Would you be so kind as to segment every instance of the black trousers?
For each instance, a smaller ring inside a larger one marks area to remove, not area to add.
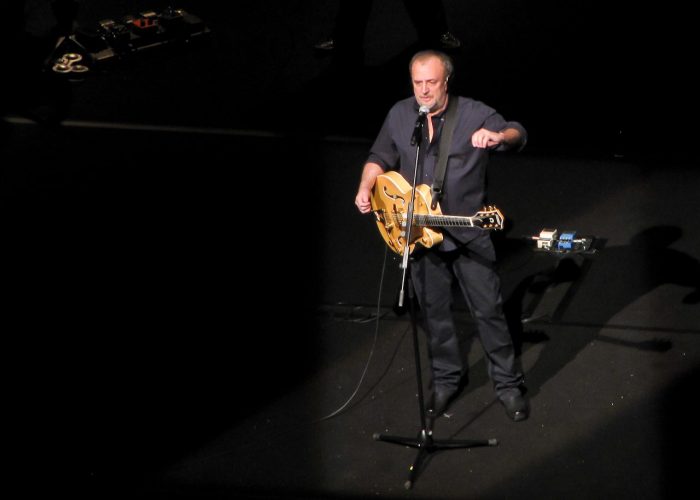
[[[457,281],[477,326],[479,337],[487,359],[488,371],[497,396],[523,383],[523,374],[516,368],[514,348],[503,311],[499,277],[495,270],[493,261],[463,247],[446,253],[435,250],[417,251],[411,263],[411,278],[422,313],[423,325],[427,333],[434,387],[449,390],[457,388],[466,369],[460,347],[453,315],[453,281]]]

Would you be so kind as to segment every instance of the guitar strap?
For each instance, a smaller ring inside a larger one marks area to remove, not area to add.
[[[445,119],[440,139],[438,154],[438,160],[433,183],[431,189],[431,194],[432,198],[431,209],[435,210],[443,194],[443,186],[449,152],[455,125],[455,117],[457,109],[457,97],[449,96]]]

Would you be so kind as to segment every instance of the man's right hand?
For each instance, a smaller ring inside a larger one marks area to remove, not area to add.
[[[375,163],[369,162],[364,165],[361,181],[355,200],[355,204],[361,213],[365,214],[371,212],[371,190],[375,183],[377,176],[384,172],[383,171],[382,167]]]
[[[371,194],[371,190],[367,188],[360,187],[356,196],[355,200],[355,204],[360,212],[364,214],[371,212],[371,204],[370,200]]]

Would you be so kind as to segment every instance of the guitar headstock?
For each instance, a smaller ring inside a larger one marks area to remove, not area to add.
[[[501,211],[496,206],[486,206],[474,216],[479,219],[481,228],[486,229],[502,230],[504,226],[504,217]]]

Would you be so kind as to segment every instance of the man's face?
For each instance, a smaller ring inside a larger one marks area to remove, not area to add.
[[[419,106],[427,106],[432,114],[440,111],[445,107],[447,98],[447,82],[445,76],[445,69],[441,61],[435,57],[430,57],[425,59],[416,60],[411,69],[411,75],[414,93]]]

